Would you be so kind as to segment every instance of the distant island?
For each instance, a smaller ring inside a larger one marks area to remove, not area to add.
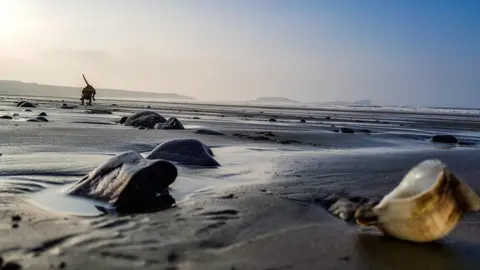
[[[0,80],[0,95],[25,96],[55,97],[74,98],[80,98],[80,94],[83,87],[58,86],[52,85],[46,85],[34,83],[27,83],[19,81],[4,80]],[[154,99],[187,100],[195,100],[194,98],[173,93],[158,93],[134,91],[129,90],[103,89],[97,88],[97,94],[98,98],[118,98],[141,99],[150,98]]]
[[[249,102],[262,103],[280,103],[278,102],[285,103],[298,103],[298,101],[296,101],[283,97],[260,97],[256,99]]]

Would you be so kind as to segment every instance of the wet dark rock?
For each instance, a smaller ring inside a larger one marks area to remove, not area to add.
[[[42,116],[36,116],[38,117],[31,118],[26,121],[30,122],[48,122],[50,121],[46,118]]]
[[[23,110],[26,112],[32,112],[32,110],[28,109]]]
[[[127,116],[124,116],[120,118],[119,122],[120,124],[124,124],[128,118]]]
[[[73,109],[77,107],[75,106],[69,106],[68,104],[64,103],[63,103],[60,108],[63,109]]]
[[[199,129],[195,130],[196,135],[197,134],[208,135],[226,135],[224,134],[223,133],[212,130],[206,129]]]
[[[90,109],[92,110],[87,110],[86,113],[91,114],[112,114],[112,112],[108,110],[100,109]]]
[[[430,138],[431,143],[432,142],[439,143],[456,144],[458,143],[458,139],[452,135],[435,135]]]
[[[58,269],[62,269],[66,268],[66,263],[65,262],[61,262],[58,267],[60,268]]]
[[[3,115],[5,116],[0,116],[0,119],[5,119],[10,120],[14,118],[8,115]]]
[[[300,143],[299,141],[295,140],[283,140],[279,142],[282,144],[293,144]]]
[[[371,133],[371,131],[367,129],[357,129],[356,128],[355,133]]]
[[[163,159],[171,161],[180,163],[185,165],[200,166],[211,166],[216,167],[221,165],[213,158],[214,155],[211,149],[200,141],[193,139],[177,139],[162,143],[153,150],[151,152],[146,158],[149,159]]]
[[[300,122],[301,123],[306,123],[307,121],[305,119],[301,119]]]
[[[170,207],[174,202],[173,198],[168,194],[168,188],[175,180],[178,174],[177,167],[168,161],[159,159],[146,159],[136,152],[130,151],[113,157],[89,173],[76,183],[68,190],[68,194],[89,198],[105,202],[111,204],[119,212],[140,212],[152,209],[158,210]]]
[[[472,146],[477,145],[473,142],[460,141],[459,143],[458,141],[458,145],[463,146]]]
[[[13,116],[15,117],[19,117],[19,114],[18,113],[14,113]]]
[[[21,265],[16,262],[8,262],[4,265],[3,266],[2,270],[18,270],[22,269]]]
[[[277,120],[275,118],[271,118],[267,121],[272,122],[277,122]]]
[[[199,120],[201,118],[199,117],[194,117],[191,119]]]
[[[143,126],[141,126],[137,128],[140,130],[143,130],[147,128]]]
[[[171,251],[167,256],[167,260],[169,263],[173,263],[177,261],[178,259],[178,255],[173,251]]]
[[[18,222],[22,220],[20,219],[22,219],[20,215],[13,215],[11,219],[13,220],[11,221]]]
[[[19,226],[19,224],[17,223],[13,223],[12,225],[12,229],[17,229]]]
[[[146,107],[149,109],[152,107],[149,105]]]
[[[36,107],[33,103],[25,101],[21,101],[17,103],[16,107],[21,107],[26,108],[26,107],[30,108],[34,108]]]
[[[250,135],[240,134],[237,133],[232,135],[237,137],[244,138],[251,140],[270,141],[272,140],[268,137],[263,135],[259,136],[254,136]]]
[[[173,130],[181,130],[185,129],[183,125],[177,118],[173,117],[172,117],[167,120],[167,123],[159,123],[155,124],[154,129],[158,129]]]
[[[167,120],[162,116],[155,112],[149,111],[142,111],[144,112],[140,112],[128,117],[126,121],[124,123],[125,126],[130,126],[139,127],[141,126],[150,128],[154,128],[155,124],[160,123],[165,123]]]
[[[275,137],[276,135],[274,133],[270,132],[257,132],[257,134],[261,134],[268,137]]]
[[[342,127],[342,128],[339,129],[339,132],[342,133],[346,133],[351,134],[355,133],[355,130],[354,129]]]
[[[329,120],[332,118],[329,116],[328,116],[324,119]]]
[[[44,117],[48,115],[44,112],[42,112],[37,116],[44,116]]]

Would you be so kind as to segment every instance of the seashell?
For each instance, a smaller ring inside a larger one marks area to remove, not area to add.
[[[408,172],[398,186],[385,196],[376,206],[360,207],[355,213],[355,218],[357,223],[364,226],[374,226],[385,234],[400,239],[415,242],[428,242],[438,240],[444,237],[452,231],[458,223],[464,213],[480,210],[480,198],[467,184],[463,183],[438,159],[424,160]]]

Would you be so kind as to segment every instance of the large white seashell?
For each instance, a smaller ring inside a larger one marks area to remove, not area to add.
[[[360,208],[355,212],[355,217],[358,224],[366,226],[375,226],[383,233],[399,239],[417,242],[426,242],[433,241],[443,238],[455,228],[463,213],[480,210],[480,199],[470,187],[458,180],[456,176],[449,171],[446,165],[439,160],[425,160],[410,170],[396,188],[384,197],[377,206]]]

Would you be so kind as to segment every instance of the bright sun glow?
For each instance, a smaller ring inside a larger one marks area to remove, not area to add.
[[[0,0],[0,37],[5,37],[14,34],[19,34],[17,33],[21,28],[22,24],[22,5],[14,0]]]

